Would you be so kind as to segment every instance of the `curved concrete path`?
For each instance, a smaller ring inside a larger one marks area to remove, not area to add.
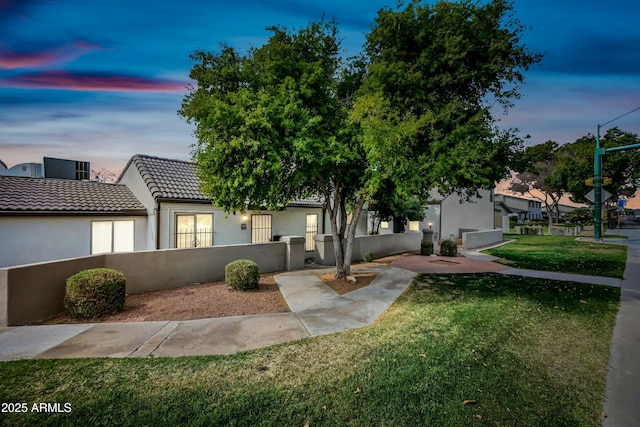
[[[340,296],[316,277],[319,273],[333,269],[296,271],[276,276],[276,281],[292,312],[273,314],[204,319],[198,320],[27,326],[0,328],[0,361],[35,358],[136,357],[167,357],[228,354],[264,347],[280,343],[366,326],[375,321],[410,284],[416,273],[392,267],[376,267],[361,269],[380,273],[369,286]]]

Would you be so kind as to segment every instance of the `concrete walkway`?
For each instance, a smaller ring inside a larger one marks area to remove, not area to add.
[[[341,296],[316,277],[319,273],[333,269],[297,271],[276,276],[279,287],[291,310],[289,313],[204,319],[198,320],[29,326],[0,328],[0,361],[35,358],[136,357],[166,357],[229,354],[268,346],[280,343],[362,327],[373,323],[410,284],[416,273],[393,267],[372,267],[364,270],[379,272],[375,280],[368,286]]]
[[[615,230],[615,234],[627,235],[628,239],[604,239],[607,242],[628,245],[628,253],[626,267],[621,286],[621,301],[618,313],[611,346],[609,366],[606,382],[606,395],[603,410],[604,416],[602,425],[608,427],[636,427],[640,425],[640,229]]]

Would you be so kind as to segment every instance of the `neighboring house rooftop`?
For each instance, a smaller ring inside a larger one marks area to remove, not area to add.
[[[206,196],[200,192],[199,187],[200,182],[197,176],[197,171],[195,167],[192,163],[186,161],[162,158],[146,155],[136,154],[129,161],[123,171],[123,175],[128,168],[133,166],[138,170],[154,199],[168,199],[198,201],[208,201]],[[122,174],[118,180],[118,183],[122,177]]]
[[[131,192],[128,187],[123,185],[71,180],[5,176],[0,176],[0,214],[30,213],[35,214],[72,214],[146,215],[146,209]]]
[[[196,166],[192,163],[187,161],[163,158],[140,154],[136,154],[128,162],[119,178],[118,183],[129,167],[135,167],[138,171],[146,184],[154,200],[167,200],[201,202],[211,202],[200,190],[200,181],[197,174]],[[289,206],[302,207],[321,207],[322,203],[314,199],[305,199],[292,202]]]

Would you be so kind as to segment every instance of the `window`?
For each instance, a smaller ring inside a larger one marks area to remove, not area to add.
[[[313,251],[315,247],[314,242],[314,237],[318,232],[318,214],[307,214],[306,217],[305,240],[305,247],[306,251]]]
[[[213,214],[176,214],[175,248],[185,248],[209,246],[213,246]]]
[[[251,215],[251,225],[252,243],[265,243],[271,241],[272,237],[272,215]]]
[[[89,162],[80,161],[76,161],[75,164],[75,179],[78,180],[89,180],[90,178],[90,169]]]
[[[134,251],[134,221],[92,221],[91,246],[91,254],[122,252]]]
[[[409,230],[412,231],[420,231],[420,221],[409,221]]]

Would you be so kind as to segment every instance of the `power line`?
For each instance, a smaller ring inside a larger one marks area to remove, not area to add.
[[[640,110],[640,107],[638,107],[630,111],[603,124],[599,125],[601,127],[613,122],[634,112]]]

